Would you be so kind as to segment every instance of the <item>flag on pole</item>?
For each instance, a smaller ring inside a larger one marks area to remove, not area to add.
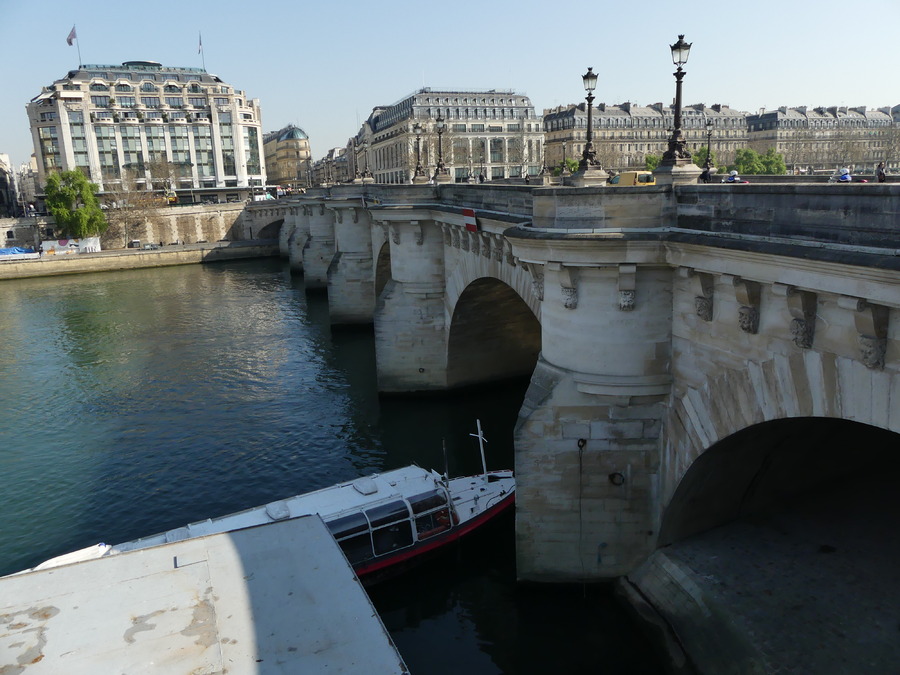
[[[202,33],[199,33],[198,54],[202,53]]]
[[[73,41],[77,39],[76,29],[74,25],[71,30],[66,39],[67,45],[72,47]]]

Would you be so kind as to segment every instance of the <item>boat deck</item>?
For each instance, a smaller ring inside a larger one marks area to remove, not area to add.
[[[308,516],[223,534],[212,535],[49,569],[0,578],[0,672],[26,672],[30,675],[65,673],[75,675],[108,672],[256,673],[261,672],[408,673],[407,669],[353,571],[319,517]]]

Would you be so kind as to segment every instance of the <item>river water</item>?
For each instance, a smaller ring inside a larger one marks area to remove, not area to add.
[[[282,261],[271,259],[1,282],[0,287],[0,495],[0,575],[14,572],[59,554],[101,541],[120,542],[412,462],[442,470],[445,440],[451,474],[475,473],[481,468],[477,444],[470,436],[479,417],[487,439],[488,464],[495,469],[513,466],[512,430],[527,382],[511,382],[454,395],[378,398],[372,329],[335,330],[330,327],[325,295],[308,294]],[[513,520],[509,518],[443,556],[369,592],[412,673],[654,673],[662,670],[628,616],[607,594],[597,589],[517,585],[515,579]]]

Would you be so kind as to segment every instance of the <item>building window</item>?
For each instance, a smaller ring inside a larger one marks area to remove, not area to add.
[[[465,132],[466,130],[466,125],[464,124],[453,124],[452,127],[452,131],[457,132]]]
[[[165,97],[165,102],[167,106],[174,107],[181,107],[183,104],[183,97]]]
[[[96,106],[105,107],[109,106],[109,96],[91,96],[91,103]]]
[[[151,107],[158,107],[160,104],[160,97],[141,97],[141,103],[146,106]]]
[[[90,91],[109,91],[109,87],[107,85],[99,83],[93,83],[89,86]]]
[[[202,97],[189,97],[188,102],[191,106],[198,107],[205,107],[207,104],[206,99]]]

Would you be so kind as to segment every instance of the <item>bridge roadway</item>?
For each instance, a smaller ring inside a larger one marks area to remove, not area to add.
[[[779,513],[745,518],[678,542],[655,552],[640,568],[617,581],[617,590],[640,618],[648,623],[665,648],[676,672],[729,673],[780,673],[850,675],[897,673],[900,660],[900,619],[895,598],[900,597],[900,577],[896,573],[900,550],[896,529],[900,516],[896,494],[896,473],[852,484],[835,493],[807,499]]]
[[[280,250],[310,287],[327,289],[333,323],[374,323],[379,387],[384,392],[437,391],[528,372],[532,376],[515,432],[517,491],[517,563],[520,579],[534,581],[618,581],[623,591],[656,607],[655,616],[686,654],[681,662],[702,672],[861,672],[857,667],[872,660],[871,672],[898,672],[898,618],[888,598],[897,597],[891,561],[897,552],[874,525],[895,522],[900,494],[892,490],[882,505],[845,489],[851,478],[896,477],[900,402],[900,185],[682,185],[635,189],[499,186],[345,186],[311,191],[293,202],[248,207],[242,222],[256,231],[281,221]],[[815,519],[789,510],[805,494],[839,509]],[[475,209],[475,225],[462,211]]]

